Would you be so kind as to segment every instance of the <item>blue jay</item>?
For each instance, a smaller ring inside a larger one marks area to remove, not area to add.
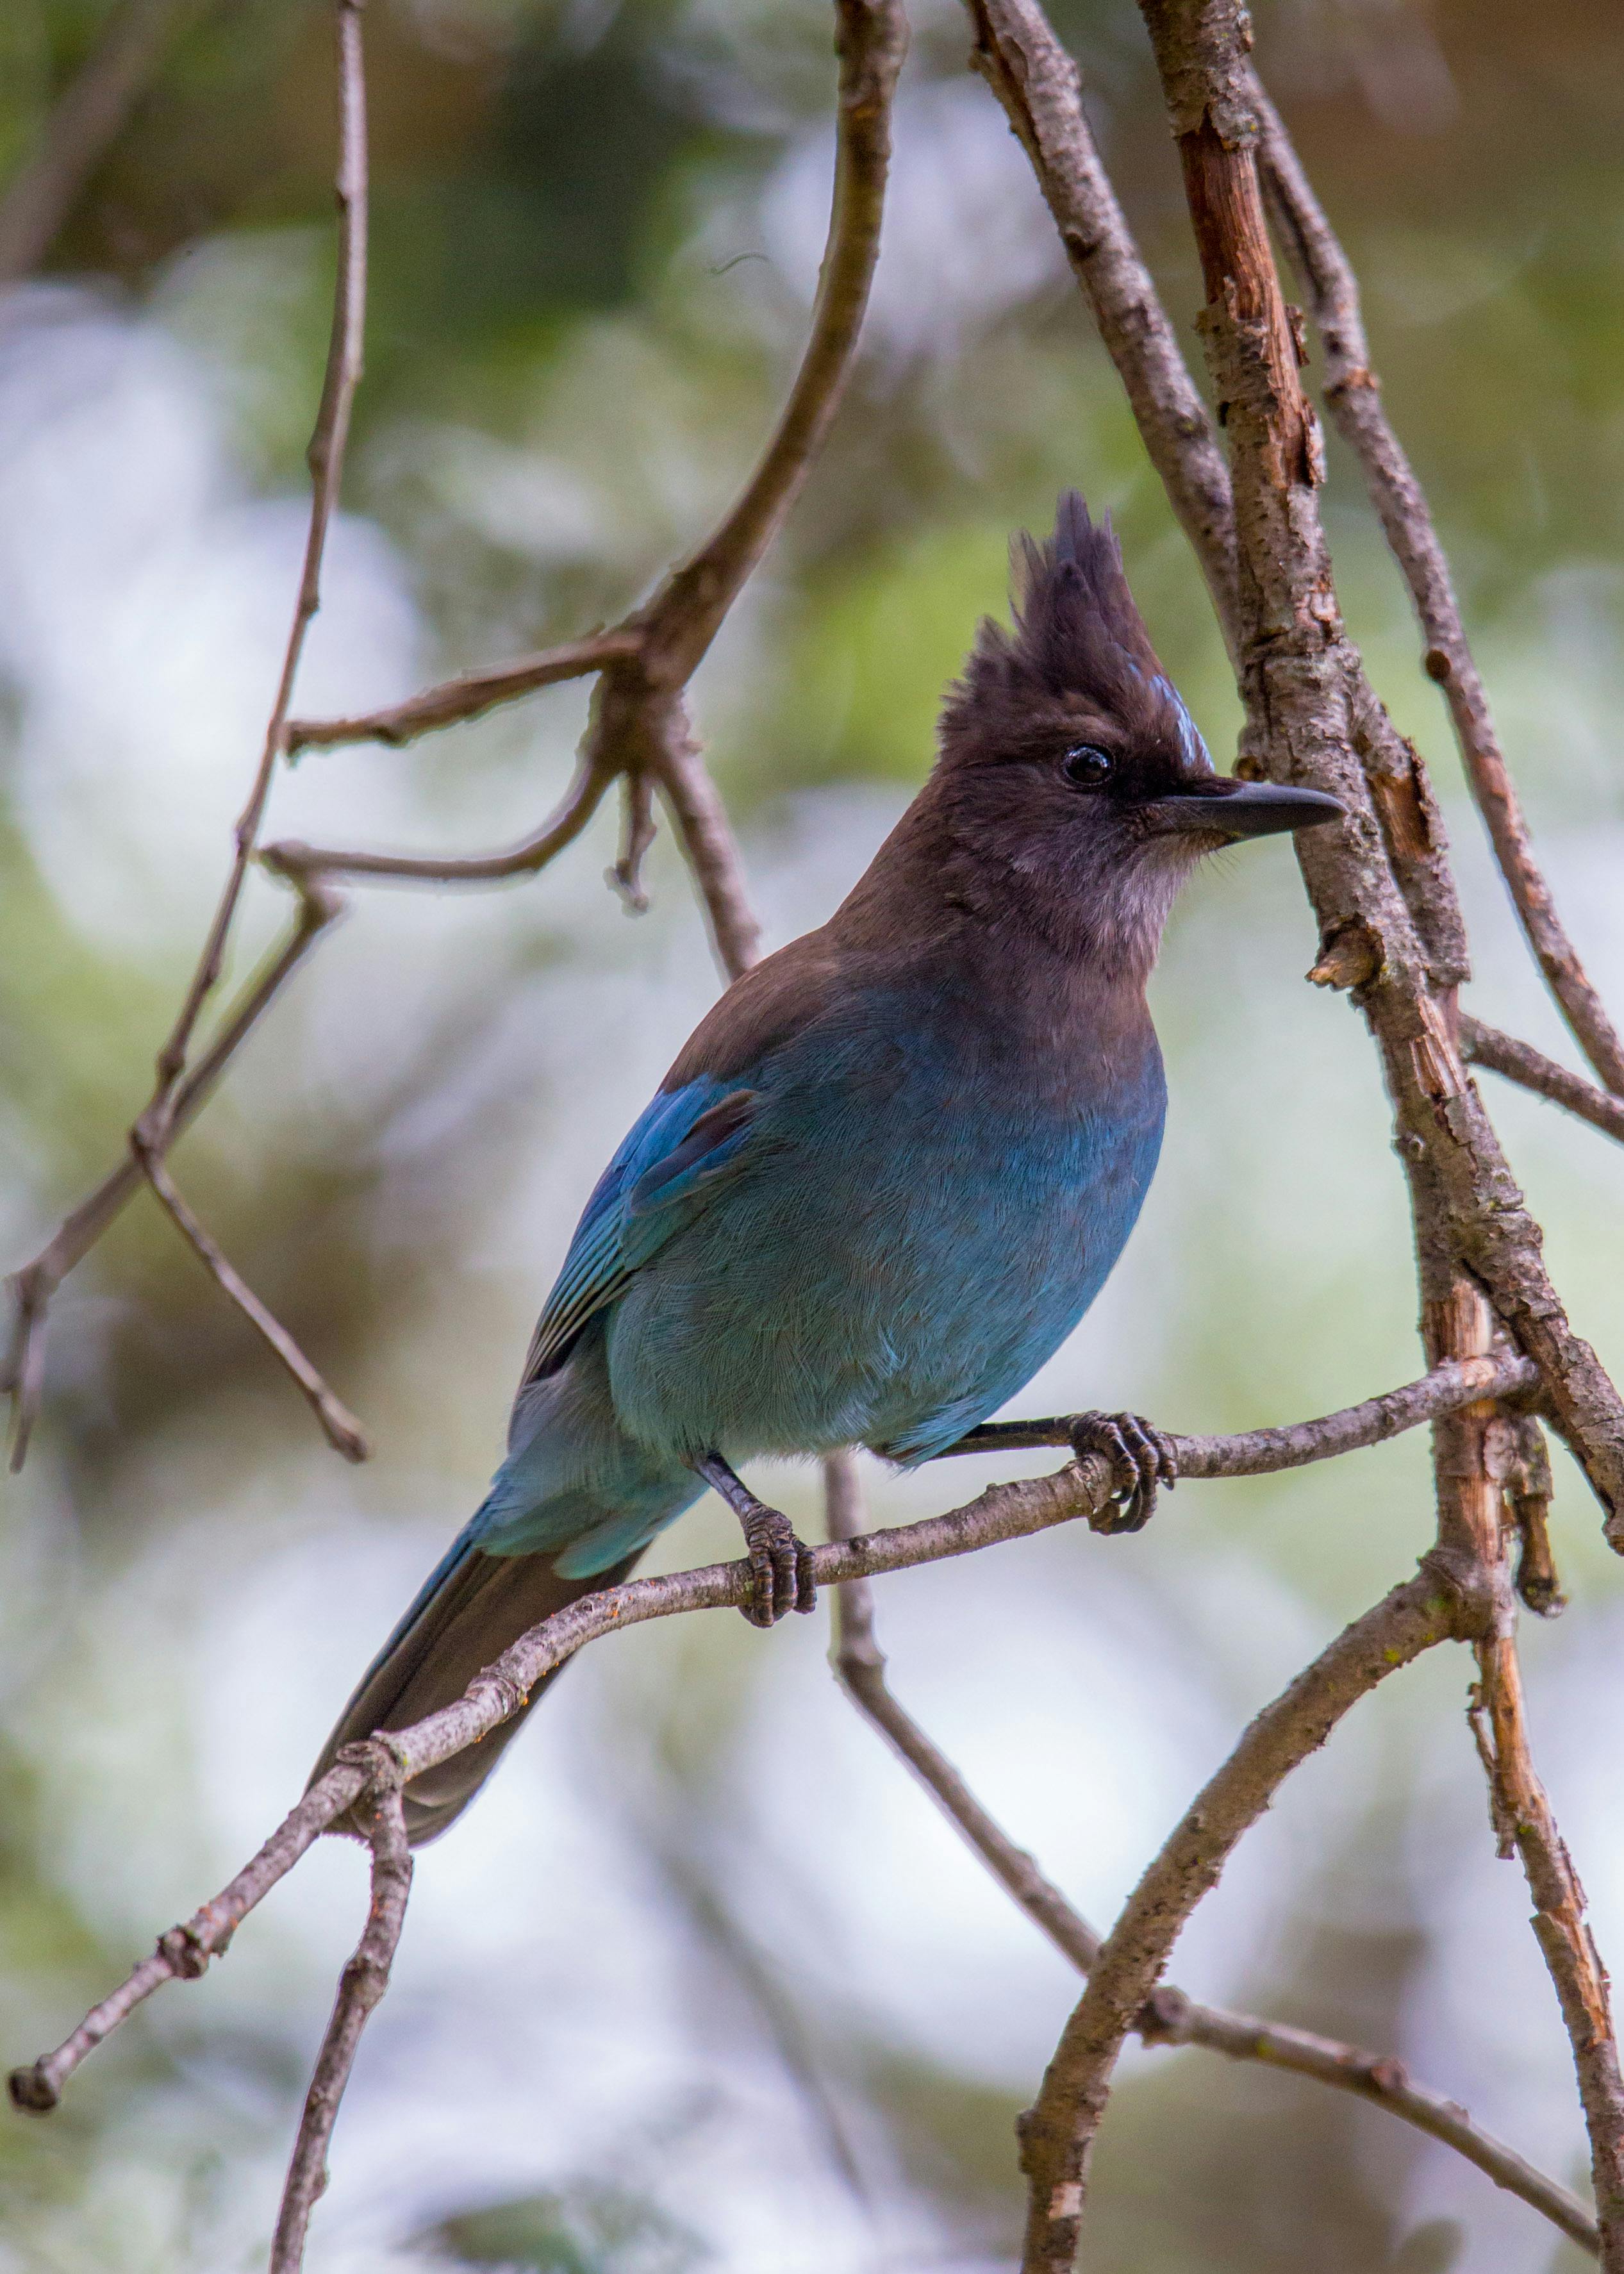
[[[1145,991],[1173,898],[1204,854],[1232,840],[1323,825],[1342,811],[1326,795],[1222,776],[1156,657],[1127,585],[1116,536],[1066,493],[1049,541],[1017,540],[1012,630],[987,620],[944,708],[934,771],[831,921],[767,959],[729,988],[690,1039],[592,1192],[533,1337],[512,1414],[508,1454],[486,1496],[362,1680],[321,1757],[376,1729],[405,1727],[451,1701],[523,1631],[586,1592],[622,1579],[650,1541],[712,1485],[741,1518],[754,1578],[748,1615],[761,1625],[814,1604],[807,1549],[735,1474],[736,1462],[860,1445],[906,1467],[963,1446],[1063,1343],[1101,1288],[1139,1212],[1162,1144],[1166,1085]],[[1109,1451],[1124,1476],[1119,1525],[1137,1527],[1173,1472],[1161,1434],[1128,1415],[1083,1417],[1074,1442]],[[515,1715],[480,1746],[418,1777],[405,1796],[412,1839],[433,1837],[465,1807],[518,1725]]]

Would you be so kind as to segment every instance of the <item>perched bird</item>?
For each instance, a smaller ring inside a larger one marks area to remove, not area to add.
[[[755,1622],[813,1608],[809,1564],[786,1519],[750,1494],[732,1465],[757,1455],[811,1455],[856,1444],[908,1466],[959,1445],[1054,1353],[1099,1292],[1139,1214],[1162,1144],[1166,1086],[1144,991],[1174,896],[1203,855],[1234,840],[1320,825],[1342,810],[1327,796],[1221,776],[1155,655],[1126,583],[1116,536],[1066,493],[1050,541],[1016,540],[1013,631],[987,621],[944,709],[934,771],[831,921],[764,960],[733,985],[700,1025],[594,1189],[536,1330],[513,1411],[508,1455],[485,1498],[368,1671],[334,1731],[317,1774],[346,1742],[412,1723],[451,1701],[521,1633],[579,1595],[624,1577],[653,1537],[713,1485],[741,1517],[753,1570]],[[1118,1458],[1124,1528],[1142,1522],[1169,1466],[1165,1441],[1133,1417],[1086,1416],[1075,1438]],[[417,1777],[405,1795],[411,1838],[433,1837],[465,1807],[518,1724],[515,1715],[479,1746]]]

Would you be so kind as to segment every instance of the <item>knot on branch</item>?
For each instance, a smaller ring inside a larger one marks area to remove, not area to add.
[[[1192,2002],[1185,1993],[1173,1985],[1162,1985],[1145,2000],[1135,2021],[1135,2028],[1144,2044],[1172,2044],[1184,2042],[1188,2037]]]
[[[197,1981],[206,1973],[214,1950],[205,1946],[191,1925],[179,1925],[167,1931],[158,1940],[155,1951],[177,1978]]]
[[[1443,1600],[1427,1608],[1447,1612],[1449,1634],[1455,1640],[1485,1641],[1500,1631],[1505,1608],[1498,1573],[1476,1556],[1451,1544],[1438,1543],[1418,1560],[1419,1575],[1437,1585]]]
[[[366,1780],[350,1808],[374,1807],[402,1790],[410,1772],[403,1751],[392,1733],[379,1731],[366,1738],[346,1744],[334,1756],[334,1766],[359,1769]]]
[[[20,2112],[37,2114],[49,2113],[59,2105],[60,2093],[47,2072],[43,2061],[11,2070],[8,2079],[8,2091],[12,2105]]]

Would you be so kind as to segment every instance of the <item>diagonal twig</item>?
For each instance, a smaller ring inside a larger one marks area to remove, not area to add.
[[[299,2274],[311,2210],[327,2184],[327,2153],[337,2112],[365,2024],[385,1992],[404,1919],[413,1873],[399,1788],[384,1792],[372,1803],[368,1834],[372,1855],[369,1915],[355,1953],[343,1969],[335,2004],[309,2087],[289,2165],[269,2260],[269,2274]]]
[[[240,1924],[328,1826],[345,1815],[372,1781],[403,1783],[487,1736],[522,1705],[543,1676],[598,1637],[656,1617],[743,1603],[750,1587],[749,1564],[742,1561],[626,1583],[584,1596],[523,1636],[472,1682],[462,1699],[412,1727],[352,1749],[309,1791],[240,1874],[189,1921],[166,1933],[150,1956],[52,2052],[11,2074],[11,2094],[17,2105],[39,2112],[56,2106],[64,2083],[92,2050],[155,1990],[169,1980],[197,1977],[226,1947]],[[948,1513],[816,1548],[811,1558],[819,1586],[864,1578],[975,1551],[1079,1519],[1092,1523],[1108,1510],[1119,1481],[1104,1456],[1092,1453],[1048,1475],[996,1486]],[[1412,1426],[1484,1393],[1485,1374],[1451,1367],[1432,1379],[1428,1397],[1414,1404]],[[1227,1473],[1222,1438],[1174,1437],[1172,1445],[1184,1474]],[[1313,1458],[1293,1429],[1247,1433],[1245,1440],[1259,1473],[1271,1469],[1282,1443],[1295,1442],[1301,1461]],[[1380,1400],[1361,1405],[1369,1444],[1391,1433],[1375,1410]]]
[[[1324,1741],[1344,1714],[1391,1673],[1456,1632],[1460,1614],[1447,1574],[1424,1562],[1422,1570],[1352,1623],[1254,1719],[1225,1763],[1206,1785],[1145,1874],[1097,1953],[1082,1997],[1065,2026],[1034,2106],[1020,2123],[1021,2160],[1031,2190],[1022,2274],[1071,2274],[1078,2251],[1090,2150],[1104,2111],[1116,2057],[1153,1992],[1180,1930],[1201,1897],[1215,1884],[1236,1842],[1267,1808],[1286,1776]]]
[[[310,1404],[329,1443],[352,1462],[366,1459],[370,1448],[361,1426],[330,1389],[291,1335],[278,1321],[240,1275],[180,1193],[161,1156],[143,1148],[139,1136],[133,1140],[142,1171],[158,1200],[216,1283],[257,1330]]]
[[[11,1397],[11,1470],[21,1470],[38,1408],[42,1381],[49,1303],[56,1289],[143,1186],[143,1171],[132,1151],[65,1218],[49,1243],[9,1281],[15,1308],[11,1345],[0,1369],[0,1390]],[[297,910],[285,939],[270,953],[175,1095],[170,1138],[180,1135],[206,1102],[225,1068],[321,932],[342,913],[342,904],[330,890],[300,882]]]
[[[1422,635],[1426,671],[1443,690],[1465,770],[1530,947],[1575,1039],[1606,1088],[1624,1095],[1624,1045],[1567,933],[1538,863],[1466,634],[1448,566],[1422,486],[1382,404],[1365,332],[1357,277],[1300,164],[1283,121],[1254,77],[1249,94],[1259,121],[1260,170],[1273,217],[1307,292],[1326,355],[1325,400],[1334,419],[1360,461],[1371,497],[1410,591]]]
[[[177,1129],[181,1097],[197,1024],[224,968],[226,952],[278,762],[283,757],[289,707],[308,628],[320,606],[321,567],[342,468],[353,401],[362,370],[367,251],[367,169],[365,91],[360,0],[335,0],[338,58],[339,122],[335,190],[339,215],[339,246],[332,328],[321,396],[309,450],[312,502],[297,597],[270,716],[246,802],[235,825],[233,858],[199,957],[173,1027],[157,1057],[154,1089],[128,1133],[132,1156],[183,1231],[187,1220],[158,1173]],[[305,1389],[330,1441],[351,1458],[364,1457],[365,1439],[289,1337],[249,1291],[211,1241],[199,1247],[223,1291],[244,1309]],[[26,1447],[40,1390],[44,1313],[50,1293],[44,1274],[27,1266],[17,1288],[17,1321],[8,1378],[20,1403],[13,1434],[13,1466]],[[317,925],[300,940],[298,953],[307,948]],[[320,898],[305,892],[306,909],[320,905]],[[106,1206],[98,1194],[86,1207]],[[192,1093],[199,1103],[206,1085]]]
[[[1467,1063],[1485,1067],[1553,1102],[1609,1135],[1624,1140],[1624,1102],[1541,1053],[1531,1045],[1464,1013],[1460,1021],[1462,1054]]]
[[[1153,1992],[1134,2026],[1148,2045],[1198,2044],[1238,2060],[1256,2060],[1354,2093],[1455,2150],[1498,2185],[1523,2200],[1593,2256],[1598,2248],[1597,2224],[1583,2202],[1480,2126],[1456,2103],[1411,2079],[1402,2062],[1315,2033],[1197,2002],[1169,1984]],[[872,1589],[861,1578],[837,1588],[831,1666],[850,1699],[885,1739],[1006,1893],[1080,1973],[1088,1974],[1102,1940],[1026,1852],[1011,1841],[891,1690],[875,1631]],[[861,1530],[862,1504],[854,1457],[842,1453],[824,1461],[829,1536],[849,1539]]]
[[[289,720],[285,743],[290,757],[306,749],[375,741],[397,748],[425,734],[476,719],[491,710],[545,687],[595,674],[611,662],[628,660],[638,654],[643,642],[638,633],[623,628],[601,632],[504,664],[471,671],[432,687],[403,702],[372,713],[322,720]]]

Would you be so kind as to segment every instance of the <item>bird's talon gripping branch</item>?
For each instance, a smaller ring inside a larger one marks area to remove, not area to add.
[[[1160,1485],[1172,1489],[1177,1480],[1177,1466],[1171,1438],[1141,1417],[1127,1412],[1110,1414],[1090,1411],[1072,1417],[1069,1438],[1075,1456],[1101,1455],[1112,1464],[1118,1480],[1118,1490],[1091,1523],[1091,1528],[1105,1535],[1141,1530],[1154,1512]]]
[[[760,1501],[719,1455],[710,1454],[693,1463],[695,1472],[705,1479],[740,1517],[754,1581],[753,1599],[742,1608],[745,1617],[757,1627],[769,1628],[792,1610],[810,1613],[816,1605],[809,1549],[796,1536],[786,1516]]]

